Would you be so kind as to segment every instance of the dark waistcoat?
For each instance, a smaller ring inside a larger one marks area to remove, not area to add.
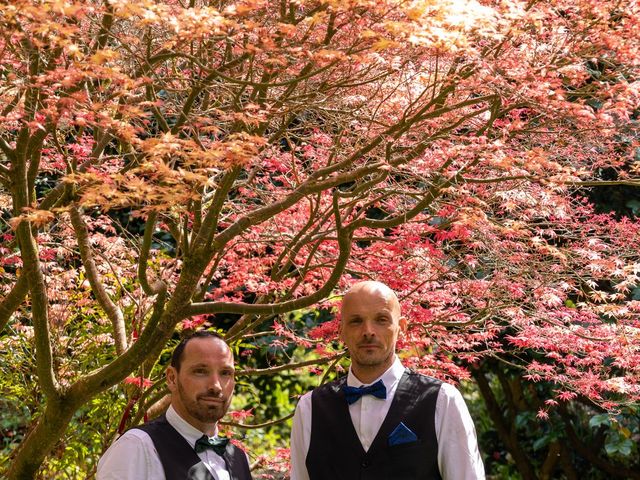
[[[214,480],[214,478],[201,461],[194,449],[168,422],[162,414],[160,417],[135,428],[145,431],[151,438],[157,451],[165,473],[166,480]],[[242,450],[229,443],[223,456],[228,471],[232,480],[251,480],[251,475],[246,456]]]
[[[351,420],[347,402],[341,389],[347,378],[323,385],[312,392],[312,419],[310,444],[306,459],[306,465],[311,480],[441,480],[437,459],[438,449],[434,419],[437,396],[442,382],[406,369],[401,378],[388,413],[368,451],[364,451]],[[389,436],[401,422],[419,438],[414,442],[389,446]]]

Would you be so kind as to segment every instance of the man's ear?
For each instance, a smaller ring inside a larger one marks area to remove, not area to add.
[[[399,319],[399,323],[400,331],[401,333],[405,333],[407,328],[407,321],[406,317],[402,316]]]
[[[178,373],[176,369],[172,366],[168,366],[165,374],[167,386],[172,393],[176,387],[177,383],[177,377]]]

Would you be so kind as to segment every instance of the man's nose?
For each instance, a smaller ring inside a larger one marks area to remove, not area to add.
[[[219,395],[222,391],[222,389],[220,381],[220,377],[217,375],[213,375],[210,377],[209,386],[209,390],[213,392],[217,395]]]
[[[374,323],[366,321],[368,322],[363,322],[363,335],[366,337],[371,337],[375,336],[375,329],[373,328],[373,324]]]

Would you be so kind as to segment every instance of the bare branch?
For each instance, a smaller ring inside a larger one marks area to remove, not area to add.
[[[28,285],[25,275],[20,275],[11,290],[0,303],[0,334],[8,323],[11,316],[25,299],[28,293]]]
[[[280,424],[292,418],[295,412],[292,413],[282,418],[271,421],[258,424],[247,424],[236,422],[228,421],[224,421],[218,422],[222,425],[225,425],[243,429],[259,429],[268,427]]]
[[[234,183],[241,171],[240,167],[236,167],[225,173],[221,183],[216,190],[215,195],[206,215],[198,232],[197,238],[191,242],[194,249],[199,245],[205,245],[209,246],[217,229],[219,215],[225,200]]]
[[[6,141],[4,138],[0,137],[0,148],[10,161],[14,161],[15,159],[15,153],[14,151]]]
[[[315,359],[296,363],[292,363],[263,369],[247,369],[236,372],[236,376],[259,376],[270,375],[277,372],[285,371],[315,365],[320,365],[330,363],[345,356],[345,352],[341,352],[333,356],[320,359]]]
[[[477,178],[467,177],[461,177],[464,183],[488,184],[493,183],[499,183],[509,181],[526,180],[534,182],[544,182],[562,185],[578,187],[591,187],[614,186],[627,186],[640,187],[640,179],[608,180],[562,181],[556,180],[552,177],[546,179],[540,176],[526,175],[508,175],[500,177]]]
[[[82,261],[84,267],[93,293],[101,307],[104,311],[111,322],[113,329],[114,339],[117,353],[122,354],[127,348],[127,341],[124,317],[119,307],[112,301],[102,283],[93,256],[93,254],[89,239],[89,233],[78,209],[77,205],[72,205],[70,209],[70,215],[72,224],[75,231]]]
[[[151,296],[156,295],[167,289],[166,285],[163,281],[159,280],[152,285],[149,284],[147,273],[147,263],[152,242],[153,234],[157,217],[157,213],[151,212],[148,217],[145,227],[144,235],[138,263],[138,278],[143,290],[146,294]]]
[[[32,319],[34,326],[34,330],[36,350],[36,367],[40,384],[44,392],[48,397],[55,398],[59,395],[59,385],[54,371],[48,313],[48,296],[44,277],[38,255],[37,244],[32,232],[31,225],[27,222],[22,222],[18,227],[16,233],[24,266],[22,275],[26,278],[30,291]]]
[[[362,177],[379,169],[384,164],[380,163],[373,163],[342,174],[335,175],[322,181],[317,180],[319,177],[334,170],[334,166],[324,169],[318,171],[286,197],[279,201],[263,207],[242,216],[232,225],[214,237],[214,248],[218,249],[230,240],[251,226],[257,225],[266,220],[285,210],[299,201],[306,196],[326,190],[339,185]]]
[[[563,184],[571,186],[584,187],[616,186],[623,186],[621,185],[629,186],[640,187],[640,179],[630,179],[626,180],[614,180],[608,181],[604,180],[582,181],[571,181],[563,182]]]
[[[300,298],[283,302],[270,304],[251,304],[239,302],[213,302],[193,303],[186,309],[183,318],[201,314],[225,313],[278,314],[300,309],[310,306],[326,297],[336,285],[346,266],[350,254],[353,231],[352,227],[342,228],[340,220],[336,215],[336,222],[338,226],[338,234],[339,254],[331,274],[322,287],[314,293]]]

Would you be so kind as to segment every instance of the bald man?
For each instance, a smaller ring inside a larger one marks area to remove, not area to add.
[[[294,417],[291,438],[291,480],[348,480],[359,479],[382,480],[476,480],[485,478],[483,463],[479,454],[474,426],[462,396],[453,386],[404,368],[395,353],[398,336],[407,327],[397,297],[391,289],[380,282],[367,281],[356,284],[344,295],[341,307],[340,337],[348,349],[351,365],[347,376],[309,392],[300,399]]]

